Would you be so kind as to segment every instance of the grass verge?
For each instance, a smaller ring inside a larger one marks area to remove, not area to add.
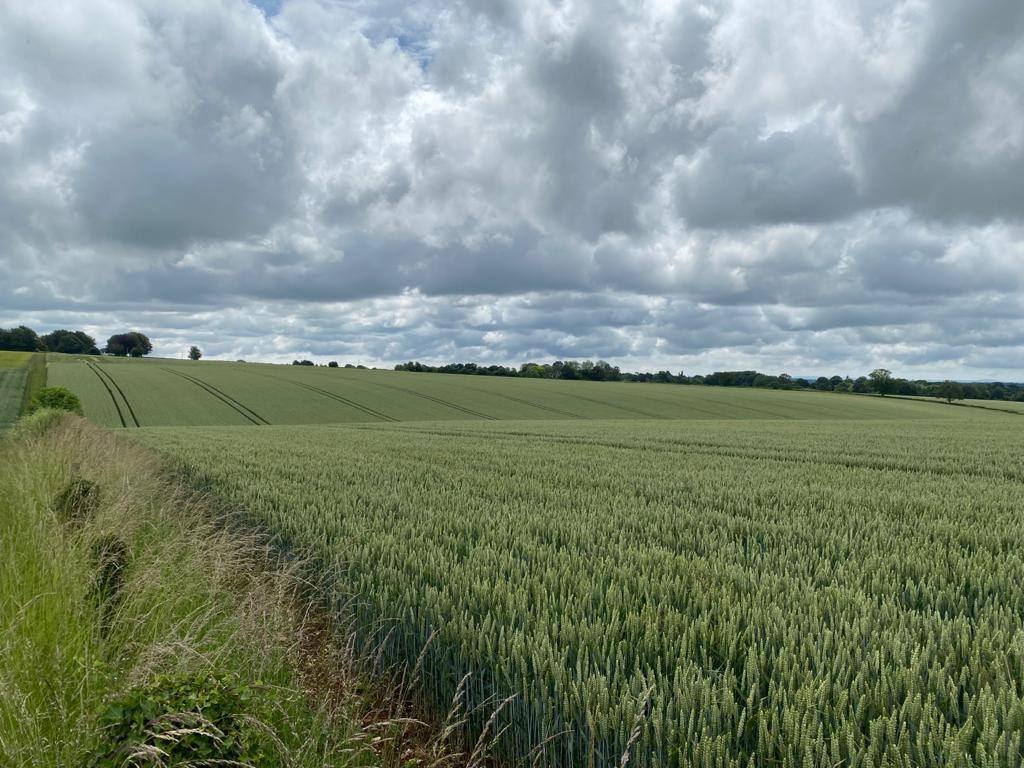
[[[19,415],[26,414],[33,399],[37,393],[46,387],[47,381],[46,353],[32,353],[26,367],[27,374],[23,392]]]
[[[0,764],[7,766],[181,765],[228,755],[235,765],[357,766],[382,764],[377,743],[394,723],[367,723],[368,706],[325,636],[323,622],[305,612],[294,571],[268,567],[269,553],[258,539],[240,538],[209,519],[198,496],[168,480],[152,455],[79,418],[42,411],[21,421],[0,442],[0,701]]]

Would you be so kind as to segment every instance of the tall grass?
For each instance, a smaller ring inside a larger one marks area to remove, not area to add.
[[[19,413],[24,414],[28,412],[29,406],[37,393],[47,386],[47,369],[45,353],[33,353],[27,364],[27,374]]]
[[[111,700],[167,675],[212,673],[240,681],[257,692],[241,714],[266,729],[275,747],[275,764],[292,766],[376,764],[369,735],[360,723],[358,698],[332,695],[329,706],[311,704],[309,676],[302,669],[320,665],[316,643],[308,643],[308,619],[296,612],[296,581],[291,573],[268,570],[258,541],[240,539],[205,519],[195,498],[163,476],[153,458],[80,419],[43,412],[22,421],[0,444],[0,667],[0,766],[82,766],[105,745],[98,717]],[[119,596],[102,610],[97,601],[96,541],[122,541],[128,555]],[[78,508],[79,516],[62,514],[61,491],[77,480],[91,484],[99,503]],[[145,765],[160,765],[157,756]],[[346,681],[330,681],[336,689]]]

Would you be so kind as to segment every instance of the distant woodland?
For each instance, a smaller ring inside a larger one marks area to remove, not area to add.
[[[678,384],[686,385],[830,391],[854,393],[873,393],[889,395],[936,397],[946,399],[1016,400],[1024,402],[1024,384],[995,382],[932,382],[925,380],[910,380],[893,376],[886,369],[877,369],[869,374],[854,378],[839,376],[808,378],[793,377],[787,374],[772,375],[753,371],[721,371],[710,374],[689,376],[664,370],[653,372],[625,372],[603,360],[578,362],[570,360],[539,364],[534,362],[524,363],[518,368],[495,365],[485,366],[472,363],[455,363],[433,367],[416,361],[396,365],[395,370],[451,374],[580,380]]]

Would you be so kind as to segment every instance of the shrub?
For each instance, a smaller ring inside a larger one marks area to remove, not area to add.
[[[267,739],[249,713],[257,702],[252,688],[232,676],[205,673],[156,677],[149,685],[133,689],[110,703],[101,716],[103,740],[89,768],[119,768],[125,765],[271,765],[277,762]]]
[[[69,390],[63,387],[48,387],[40,390],[34,397],[29,406],[29,414],[45,408],[68,411],[83,415],[82,407],[79,398]]]

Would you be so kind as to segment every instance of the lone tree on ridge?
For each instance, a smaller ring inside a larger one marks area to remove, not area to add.
[[[892,373],[888,369],[880,368],[874,370],[869,374],[870,386],[872,390],[883,396],[892,393],[895,389],[896,383],[892,376]]]
[[[964,399],[964,387],[959,383],[951,380],[947,380],[938,385],[935,391],[935,396],[944,399],[950,404],[955,400],[960,400]]]
[[[105,354],[117,356],[123,356],[140,357],[152,351],[152,344],[146,335],[138,331],[130,331],[130,332],[112,335],[108,340],[104,349]]]

